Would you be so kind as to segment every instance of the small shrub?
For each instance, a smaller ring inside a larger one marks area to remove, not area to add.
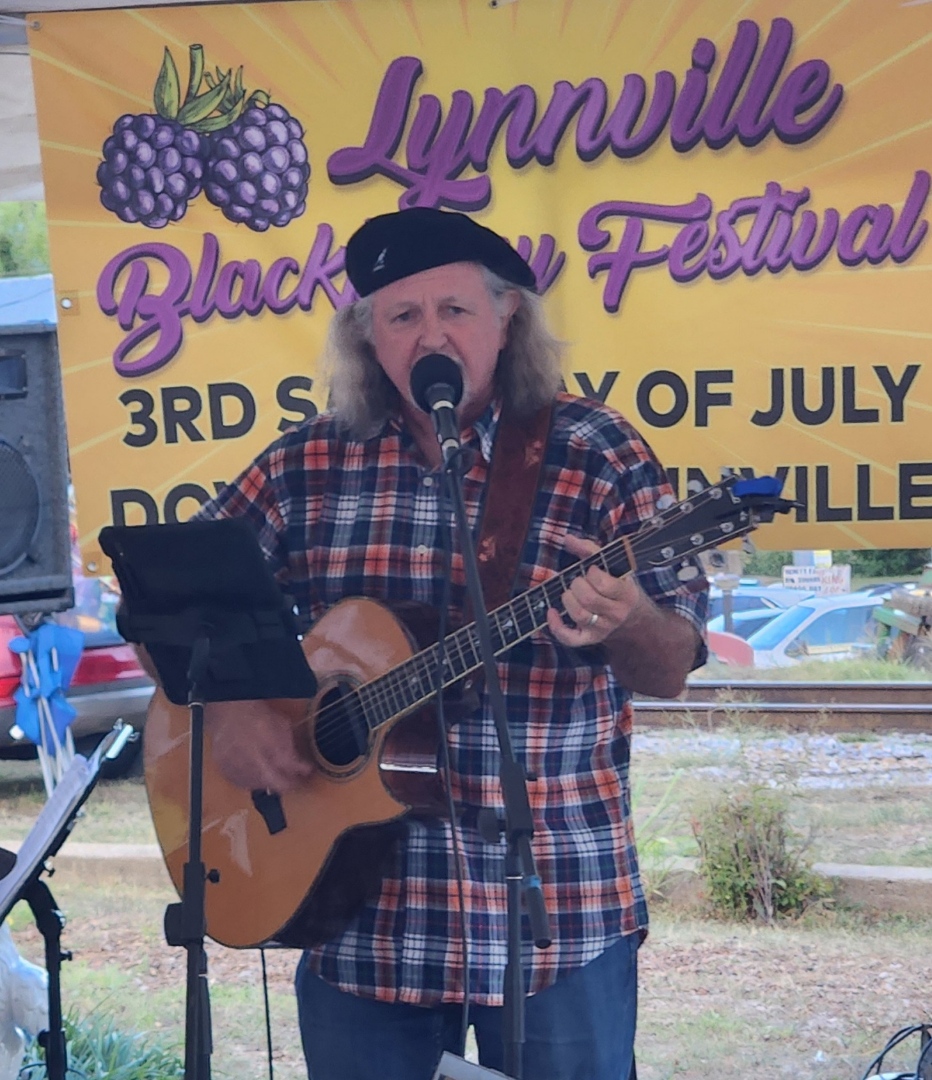
[[[182,1080],[184,1073],[183,1062],[172,1050],[137,1033],[118,1031],[111,1019],[95,1015],[80,1018],[71,1012],[64,1020],[68,1069],[68,1077],[81,1077],[85,1080]],[[44,1053],[34,1042],[26,1055],[22,1071],[22,1076],[37,1079],[46,1075]]]
[[[740,920],[758,920],[772,925],[778,915],[798,915],[815,901],[826,898],[829,891],[828,883],[814,875],[803,859],[805,846],[787,824],[788,808],[785,798],[770,789],[758,785],[723,794],[700,813],[692,822],[700,854],[700,874],[707,888],[714,909],[727,917]]]

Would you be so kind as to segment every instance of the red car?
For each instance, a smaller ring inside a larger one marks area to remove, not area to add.
[[[104,582],[76,579],[76,607],[53,617],[57,621],[82,630],[85,635],[84,649],[66,696],[77,712],[72,728],[78,752],[89,753],[120,718],[141,733],[145,720],[147,707],[153,691],[153,683],[140,666],[131,646],[125,643],[116,631],[112,616],[116,598]],[[16,706],[13,696],[20,683],[21,666],[19,656],[11,651],[8,643],[23,632],[12,615],[0,615],[0,759],[21,759],[35,756],[35,748],[29,741],[16,741],[9,732],[15,721]],[[141,739],[129,741],[118,757],[106,763],[101,775],[115,777],[127,773],[140,753]]]

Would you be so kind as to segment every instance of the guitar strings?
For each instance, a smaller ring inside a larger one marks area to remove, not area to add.
[[[503,651],[535,632],[543,622],[535,625],[529,597],[543,592],[548,602],[537,607],[545,609],[568,587],[568,582],[586,572],[590,566],[602,562],[610,572],[617,563],[615,556],[623,554],[625,540],[630,541],[637,556],[647,560],[670,547],[669,538],[657,539],[657,532],[686,511],[703,507],[707,503],[720,500],[724,489],[731,486],[738,477],[731,478],[657,514],[635,532],[611,542],[599,552],[572,565],[523,595],[490,613],[497,625],[501,612],[512,611],[519,600],[525,600],[532,624],[511,641],[503,641]],[[322,708],[318,714],[317,727],[322,736],[345,722],[349,701],[355,699],[354,715],[362,715],[371,731],[373,726],[367,714],[367,704],[382,712],[387,708],[392,710],[391,716],[416,709],[436,695],[434,685],[424,691],[422,680],[437,649],[436,644],[410,657],[397,668],[355,688]],[[443,690],[482,665],[475,647],[474,623],[460,629],[446,640],[454,643],[463,661],[472,665],[443,683]],[[749,513],[744,527],[736,526],[723,537],[731,540],[756,527]],[[467,662],[463,649],[463,638],[468,638],[468,645],[476,658]],[[703,550],[715,543],[707,542],[693,547],[681,555]],[[426,669],[409,679],[404,673],[419,666]],[[406,700],[404,693],[407,687],[416,688],[417,696]],[[731,495],[732,502],[740,506],[740,501]],[[738,517],[748,512],[738,509]]]
[[[638,560],[649,561],[671,547],[669,536],[658,539],[657,533],[684,514],[703,509],[712,502],[730,503],[739,523],[726,533],[721,522],[712,526],[723,534],[710,541],[701,533],[703,541],[665,561],[664,565],[745,534],[757,526],[752,514],[729,490],[740,477],[732,476],[656,514],[636,530],[612,541],[595,554],[588,556],[491,612],[489,616],[496,624],[503,646],[498,655],[532,634],[543,625],[543,619],[535,623],[535,608],[531,606],[531,597],[541,594],[547,603],[538,602],[536,609],[545,617],[546,608],[553,606],[572,581],[599,563],[610,573],[619,568],[626,574],[638,570]],[[393,670],[348,691],[318,710],[316,726],[317,734],[324,738],[346,723],[348,716],[363,718],[371,731],[401,713],[413,711],[429,702],[438,693],[431,675],[431,661],[436,661],[436,643],[406,659]],[[481,667],[474,622],[447,637],[448,646],[452,644],[466,668],[447,681],[445,676],[441,692]],[[518,635],[508,641],[498,620],[503,613],[509,616],[505,624],[517,622]],[[515,606],[524,601],[531,624],[526,631],[520,629],[522,620]],[[388,709],[392,712],[374,725],[369,718],[369,707],[381,714]],[[629,543],[635,556],[635,566],[630,565],[626,548]],[[474,660],[467,659],[464,646],[473,654]],[[449,670],[449,648],[444,670]],[[411,700],[406,697],[407,692],[418,695]]]
[[[347,705],[355,698],[355,715],[364,718],[369,728],[373,727],[367,715],[367,705],[392,710],[392,717],[416,708],[437,694],[432,682],[428,690],[423,689],[424,670],[408,679],[404,673],[435,659],[436,644],[410,658],[396,669],[356,688],[322,709],[318,715],[318,727],[322,735],[345,721]],[[625,539],[633,539],[637,548],[639,536],[652,541],[638,550],[642,557],[649,557],[669,547],[669,542],[658,543],[655,535],[666,519],[678,517],[689,502],[698,507],[716,497],[707,494],[710,489],[691,500],[687,500],[655,518],[633,534],[612,542],[599,552],[582,560],[551,578],[523,596],[532,619],[530,626],[510,642],[502,632],[499,617],[504,610],[514,613],[514,601],[490,613],[503,640],[503,651],[532,633],[543,623],[535,625],[529,597],[540,591],[547,597],[548,604],[537,605],[543,609],[554,604],[554,592],[562,593],[570,576],[574,578],[601,561],[611,573]],[[444,688],[481,666],[472,632],[476,624],[471,624],[450,637],[468,668],[444,683]],[[473,661],[466,660],[462,645],[463,637],[468,637],[468,644],[475,657]],[[754,525],[749,522],[748,527],[731,531],[728,536],[739,536]],[[408,686],[416,688],[416,697],[406,699],[404,693]],[[707,543],[690,549],[699,550],[712,545]]]

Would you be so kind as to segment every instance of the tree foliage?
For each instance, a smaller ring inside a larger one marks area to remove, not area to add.
[[[40,202],[0,202],[0,277],[27,276],[49,272],[50,267],[45,203]]]
[[[930,548],[913,549],[843,550],[834,553],[834,561],[839,564],[850,563],[854,575],[865,577],[900,577],[906,575],[918,574],[930,557]]]
[[[918,574],[925,563],[930,560],[930,548],[912,549],[840,550],[833,551],[833,562],[837,565],[850,564],[852,575],[856,577],[882,577],[897,578]],[[747,558],[743,569],[746,574],[781,578],[783,565],[793,565],[793,551],[788,551],[756,552]]]

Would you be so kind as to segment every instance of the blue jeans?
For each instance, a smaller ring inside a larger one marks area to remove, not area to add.
[[[310,1080],[431,1080],[444,1049],[457,1053],[462,1011],[459,1005],[445,1005],[434,1008],[379,1002],[342,992],[309,971],[303,959],[297,969],[296,988],[301,1035]],[[523,1071],[527,1080],[629,1080],[632,1066],[637,1004],[637,950],[641,936],[634,932],[587,965],[559,979],[554,985],[526,999]],[[503,1071],[502,1008],[471,1005],[470,1012],[482,1065]]]

